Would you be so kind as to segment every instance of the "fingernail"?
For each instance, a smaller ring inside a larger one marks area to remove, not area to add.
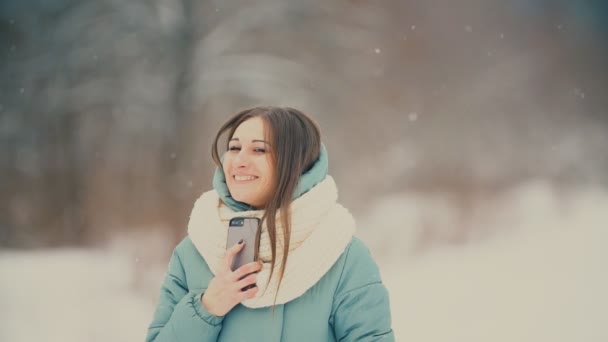
[[[238,242],[238,244],[240,244],[244,243],[244,239],[240,239]]]

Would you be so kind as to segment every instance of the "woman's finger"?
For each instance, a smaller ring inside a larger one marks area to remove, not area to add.
[[[239,302],[241,302],[244,300],[253,298],[258,293],[259,289],[257,286],[256,286],[252,288],[242,292],[240,292],[239,296]]]
[[[240,290],[244,288],[249,285],[255,284],[257,280],[257,274],[253,273],[255,274],[250,274],[250,275],[244,278],[236,283],[236,288]]]
[[[233,273],[233,275],[232,280],[236,281],[240,280],[245,276],[251,273],[258,272],[261,268],[261,263],[257,262],[251,262],[240,267],[236,270]]]

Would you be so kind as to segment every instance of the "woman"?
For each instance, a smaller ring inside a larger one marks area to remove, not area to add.
[[[354,237],[355,223],[349,212],[337,203],[337,189],[332,177],[327,175],[328,161],[317,124],[296,109],[276,107],[256,107],[237,113],[222,126],[213,143],[212,156],[218,166],[213,180],[214,190],[204,193],[195,203],[190,219],[187,236],[175,249],[160,294],[160,299],[146,338],[147,342],[178,341],[390,341],[394,339],[391,327],[388,294],[381,281],[378,268],[363,243]],[[231,272],[230,266],[234,257],[244,247],[242,243],[226,248],[228,221],[236,216],[257,217],[262,221],[257,262],[249,263]],[[227,132],[229,139],[226,152],[220,161],[217,141]],[[244,291],[248,285],[257,285]]]

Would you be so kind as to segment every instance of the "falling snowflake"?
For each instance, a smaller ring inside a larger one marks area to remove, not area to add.
[[[469,33],[473,31],[473,30],[472,26],[468,25],[466,26],[465,27],[465,31],[469,32]]]
[[[374,48],[376,49],[374,50],[376,54],[380,54],[381,52],[382,51],[378,48]]]
[[[415,112],[410,112],[408,116],[408,120],[411,122],[417,121],[418,117],[418,114]]]
[[[413,24],[411,27],[411,30],[415,30],[416,28],[415,24],[414,26]]]
[[[574,88],[574,94],[582,99],[586,98],[584,93],[581,89],[577,88]]]

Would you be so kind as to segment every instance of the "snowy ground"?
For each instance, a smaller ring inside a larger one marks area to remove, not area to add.
[[[137,295],[130,285],[132,276],[130,260],[100,252],[74,249],[74,250],[45,251],[24,253],[18,252],[0,253],[0,341],[28,342],[35,341],[81,342],[90,341],[143,341],[153,303]]]
[[[499,341],[608,342],[608,195],[594,190],[569,193],[565,203],[546,187],[531,185],[485,203],[484,213],[493,212],[491,216],[474,215],[474,225],[488,224],[494,220],[498,229],[492,234],[485,233],[466,244],[442,244],[416,253],[413,244],[420,221],[436,220],[449,225],[447,206],[428,198],[409,198],[405,195],[382,202],[366,221],[378,223],[380,217],[392,217],[382,210],[396,211],[385,204],[392,203],[410,220],[408,227],[395,234],[361,232],[362,237],[368,242],[378,259],[385,282],[390,291],[394,328],[399,341]],[[83,250],[77,249],[28,252],[0,251],[0,341],[58,341],[67,342],[98,341],[143,341],[165,265],[157,266],[144,283],[150,284],[141,289],[141,261],[115,247],[105,250]],[[428,206],[433,206],[447,217],[441,218]]]

